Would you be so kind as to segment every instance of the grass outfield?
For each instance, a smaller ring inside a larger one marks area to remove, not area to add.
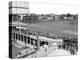
[[[65,31],[65,32],[69,31],[70,32],[71,30],[71,34],[73,32],[74,33],[78,33],[78,25],[76,24],[69,24],[69,21],[61,21],[57,22],[50,22],[52,23],[48,22],[45,22],[32,24],[19,23],[20,26],[21,25],[27,28],[28,29],[33,30],[31,31],[36,31],[41,32],[53,34],[56,33],[60,33]],[[13,22],[16,24],[18,24],[18,23]]]
[[[49,23],[46,22],[42,23],[38,23],[29,25],[25,25],[26,28],[31,29],[35,31],[37,31],[49,33],[57,33],[65,31],[70,31],[76,33],[78,32],[78,28],[77,24],[67,24],[63,22],[59,22]]]

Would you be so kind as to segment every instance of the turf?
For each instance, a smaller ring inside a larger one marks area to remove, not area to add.
[[[45,23],[39,23],[27,25],[25,25],[26,28],[31,29],[35,31],[37,31],[49,33],[57,33],[65,31],[69,31],[77,33],[78,32],[78,28],[77,24],[69,24],[68,22],[68,24],[64,22],[59,22],[49,23],[43,22]]]

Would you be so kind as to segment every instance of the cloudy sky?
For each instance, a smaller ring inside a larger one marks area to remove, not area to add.
[[[67,14],[65,13],[77,14],[78,13],[78,9],[77,5],[72,5],[74,4],[70,5],[72,4],[63,4],[49,3],[38,3],[40,2],[36,3],[31,2],[30,1],[29,6],[30,13],[43,14],[53,13],[56,14],[65,14],[63,13]]]

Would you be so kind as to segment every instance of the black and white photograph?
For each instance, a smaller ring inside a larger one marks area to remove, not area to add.
[[[31,58],[49,57],[64,56],[66,56],[77,55],[78,49],[78,8],[74,5],[58,4],[54,3],[42,2],[37,2],[21,1],[10,1],[9,3],[8,1],[9,8],[8,6],[9,16],[9,58],[14,59]]]

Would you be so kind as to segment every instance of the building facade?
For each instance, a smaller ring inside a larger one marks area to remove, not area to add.
[[[9,3],[9,14],[12,15],[18,15],[17,18],[19,15],[22,21],[23,17],[24,16],[27,14],[29,14],[29,2],[16,1],[12,1],[10,2]]]

